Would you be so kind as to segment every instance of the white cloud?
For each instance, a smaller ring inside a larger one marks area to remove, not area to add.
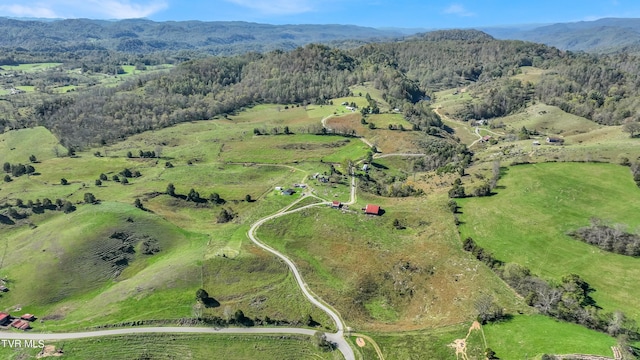
[[[29,0],[24,0],[17,4],[0,5],[0,16],[30,17],[51,18],[78,18],[78,17],[110,19],[138,18],[147,17],[169,7],[168,0],[146,0],[142,2],[135,0],[50,0],[46,2],[40,2]]]
[[[457,4],[451,4],[451,5],[444,9],[442,13],[449,14],[465,17],[469,17],[474,16],[476,15],[472,12],[468,11],[463,5]]]
[[[314,6],[307,0],[226,0],[226,1],[245,7],[259,11],[260,13],[272,15],[285,15],[309,12],[314,10]]]
[[[0,5],[0,15],[5,14],[9,16],[20,17],[52,18],[57,18],[55,11],[43,4],[23,5],[13,4],[15,5]]]
[[[85,2],[94,6],[94,11],[111,18],[119,19],[130,18],[143,18],[165,9],[168,7],[168,3],[163,0],[150,2],[143,4],[132,3],[131,1],[125,0],[90,0]]]

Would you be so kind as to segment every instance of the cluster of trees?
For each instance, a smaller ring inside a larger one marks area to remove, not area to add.
[[[25,201],[19,198],[15,200],[15,204],[11,205],[6,203],[0,207],[7,209],[6,215],[16,220],[27,218],[34,213],[38,214],[42,213],[46,210],[57,211],[61,211],[65,213],[70,213],[76,210],[76,207],[70,201],[58,198],[54,201],[48,198]],[[19,209],[26,210],[26,212],[21,212]],[[86,194],[85,196],[85,202],[86,200]],[[95,197],[93,199],[95,203]]]
[[[253,134],[256,135],[268,135],[269,133],[273,135],[278,135],[283,134],[288,135],[293,134],[293,133],[288,126],[284,126],[284,128],[282,128],[278,126],[275,126],[277,127],[273,127],[269,132],[266,128],[254,128],[253,130]]]
[[[632,163],[630,168],[632,173],[633,179],[637,186],[640,187],[640,162],[637,162],[633,164]],[[627,158],[627,162],[628,164],[628,160]]]
[[[27,165],[21,164],[12,164],[6,161],[3,165],[3,171],[8,174],[5,177],[5,182],[11,181],[10,173],[14,177],[19,177],[26,174],[31,174],[35,173],[35,169],[32,165],[28,164]]]
[[[634,320],[628,318],[621,312],[608,313],[601,311],[590,294],[594,289],[578,275],[572,274],[563,277],[560,283],[549,282],[532,274],[529,269],[513,263],[504,263],[496,259],[488,252],[474,242],[471,238],[464,239],[463,248],[467,251],[473,253],[475,257],[487,264],[492,269],[519,294],[524,297],[527,304],[535,308],[541,313],[561,320],[578,324],[614,336],[624,335],[634,339],[639,339],[640,335],[638,327]]]
[[[160,158],[160,153],[157,154],[156,151],[147,151],[139,150],[139,157],[142,158],[153,158],[157,157]],[[133,158],[133,153],[130,151],[127,152],[127,157],[129,158]]]
[[[201,197],[199,192],[192,188],[190,190],[187,195],[181,195],[176,193],[175,187],[173,183],[168,183],[165,193],[170,196],[188,201],[188,202],[201,203],[206,203],[208,202],[214,205],[221,205],[226,203],[226,200],[222,199],[218,193],[214,192],[210,194],[208,198]]]
[[[589,244],[594,245],[603,250],[629,256],[640,256],[640,235],[628,233],[625,226],[618,224],[611,226],[606,225],[603,220],[596,218],[592,218],[590,226],[580,228],[574,231],[569,233],[569,235]]]
[[[413,163],[413,171],[431,171],[449,165],[453,169],[463,169],[471,163],[472,159],[472,154],[464,144],[459,144],[452,140],[434,137],[430,137],[418,142],[418,146],[427,155],[415,159]]]
[[[463,198],[467,196],[465,192],[465,189],[460,178],[457,178],[454,182],[452,187],[448,192],[448,196],[451,198]]]
[[[529,82],[523,84],[520,80],[514,79],[506,79],[476,86],[475,92],[482,93],[484,97],[479,101],[467,101],[464,108],[456,115],[464,120],[483,119],[487,119],[504,116],[518,112],[524,109],[532,98],[534,90],[533,84]]]
[[[367,192],[381,196],[390,197],[400,197],[419,196],[425,193],[422,189],[417,189],[412,185],[406,184],[406,175],[388,175],[383,172],[374,169],[364,174],[360,175],[358,185],[361,190]]]

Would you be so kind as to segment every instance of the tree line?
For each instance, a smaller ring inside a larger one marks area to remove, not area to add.
[[[528,305],[534,307],[541,313],[561,320],[578,324],[614,336],[624,335],[632,339],[640,339],[639,327],[634,320],[627,317],[620,311],[610,313],[602,311],[590,294],[595,291],[586,281],[576,274],[569,274],[563,277],[559,283],[552,283],[532,274],[530,270],[520,265],[513,263],[505,263],[497,259],[489,252],[475,243],[473,239],[469,237],[463,241],[463,249],[471,253],[479,260],[486,264],[512,288],[520,295],[523,296]]]
[[[580,228],[569,233],[570,236],[589,244],[596,246],[602,250],[619,254],[630,256],[640,256],[640,235],[627,232],[626,227],[620,224],[616,224],[612,226],[607,225],[603,220],[596,218],[592,218],[590,226]]]

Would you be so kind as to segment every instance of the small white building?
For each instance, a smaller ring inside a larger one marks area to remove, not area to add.
[[[276,185],[275,190],[280,191],[282,191],[283,188],[281,186],[277,186]]]

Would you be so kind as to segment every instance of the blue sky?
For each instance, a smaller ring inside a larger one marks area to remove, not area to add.
[[[299,24],[304,23],[327,24],[350,24],[377,27],[434,28],[458,28],[535,23],[548,23],[590,20],[606,17],[640,17],[640,0],[543,0],[533,1],[503,0],[443,0],[439,1],[425,0],[418,1],[400,0],[391,1],[383,0],[0,0],[0,16],[20,17],[69,18],[116,19],[145,17],[155,21],[176,20],[200,20],[204,21],[237,20],[276,24]]]

